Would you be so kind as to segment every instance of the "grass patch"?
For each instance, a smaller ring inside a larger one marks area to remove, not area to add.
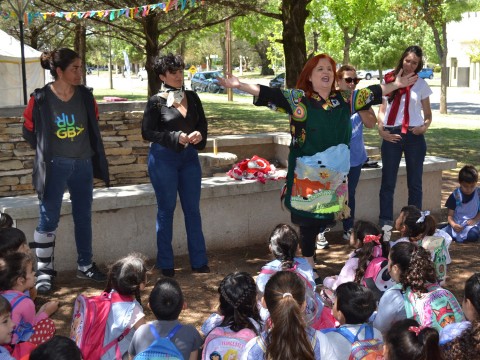
[[[132,88],[132,90],[105,89],[101,88],[99,89],[94,89],[93,93],[95,98],[97,102],[104,102],[104,97],[116,97],[125,98],[131,101],[148,101],[147,94],[147,90],[139,88]]]

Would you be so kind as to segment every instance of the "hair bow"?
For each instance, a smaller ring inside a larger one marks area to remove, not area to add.
[[[408,331],[414,332],[417,337],[419,336],[417,335],[419,335],[421,331],[425,329],[425,327],[421,326],[410,326],[408,329]]]
[[[420,212],[421,216],[420,217],[416,222],[417,223],[423,223],[425,221],[425,217],[430,215],[430,211],[426,210],[427,211],[422,211]]]
[[[372,242],[374,242],[379,245],[380,245],[380,243],[381,235],[366,235],[364,238],[363,242],[364,244]]]

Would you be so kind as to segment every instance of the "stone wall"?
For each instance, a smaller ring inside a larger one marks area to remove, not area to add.
[[[141,138],[141,122],[145,102],[127,102],[125,103],[113,103],[99,104],[100,115],[99,122],[109,166],[111,182],[112,186],[149,183],[147,172],[146,159],[149,144]],[[22,134],[22,114],[24,106],[0,108],[0,197],[21,195],[35,193],[31,181],[32,167],[35,153],[23,139]],[[96,186],[103,186],[103,182],[97,181]]]

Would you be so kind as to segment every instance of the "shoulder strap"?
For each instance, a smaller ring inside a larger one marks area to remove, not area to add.
[[[165,338],[171,340],[182,326],[181,324],[178,324],[173,328],[171,330]],[[156,330],[155,326],[152,324],[149,325],[151,332],[154,336],[156,340],[161,340],[162,337],[160,336]]]
[[[456,201],[456,206],[458,207],[462,205],[462,196],[460,190],[460,188],[456,188],[453,192],[453,195]]]
[[[322,330],[323,333],[334,332],[338,333],[344,337],[351,343],[353,343],[356,339],[358,335],[353,335],[347,328],[343,327],[338,327],[340,328],[334,328]]]
[[[14,308],[23,300],[28,297],[25,295],[18,295],[16,298],[12,299],[11,304],[11,310],[13,311]]]

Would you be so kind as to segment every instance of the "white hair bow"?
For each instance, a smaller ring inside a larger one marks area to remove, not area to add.
[[[427,211],[422,211],[420,212],[421,214],[420,218],[415,222],[417,223],[423,223],[425,221],[425,217],[430,215],[430,211],[426,210]]]

